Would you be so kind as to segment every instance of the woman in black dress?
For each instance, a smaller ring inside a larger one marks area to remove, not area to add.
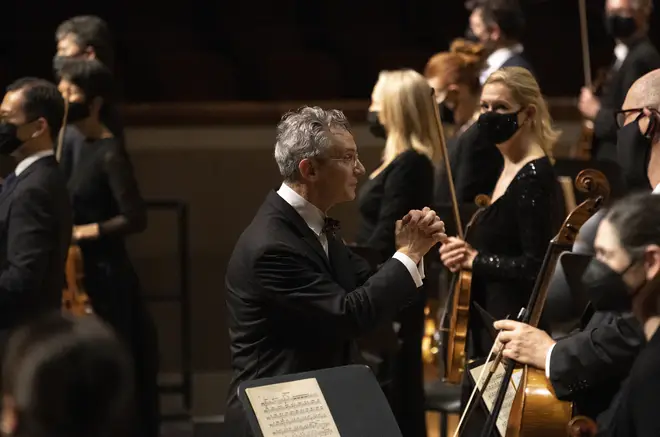
[[[441,260],[452,272],[462,268],[472,271],[471,305],[469,325],[468,358],[486,358],[493,344],[492,330],[476,308],[477,304],[497,320],[510,316],[515,317],[521,308],[526,307],[550,241],[558,230],[565,215],[563,200],[551,159],[551,150],[559,135],[553,127],[548,110],[536,81],[525,68],[507,67],[494,72],[484,84],[481,99],[481,113],[477,125],[480,134],[499,149],[505,163],[492,193],[490,206],[481,213],[469,231],[468,243],[452,236],[440,249]]]
[[[439,133],[437,129],[430,88],[423,76],[412,70],[382,71],[372,94],[372,103],[370,108],[386,136],[386,141],[381,165],[373,171],[359,191],[358,200],[361,219],[356,240],[359,245],[368,247],[379,251],[382,263],[395,252],[395,223],[412,209],[421,209],[432,204],[435,166],[441,155]],[[424,308],[426,300],[424,293],[420,293],[419,299],[400,313],[397,319],[399,327],[397,335],[400,348],[395,358],[391,403],[400,428],[404,437],[422,437],[426,435],[423,401],[423,381],[422,340],[424,332]]]
[[[70,162],[63,155],[62,166],[67,170],[68,184],[74,215],[73,237],[81,249],[84,262],[85,286],[97,314],[109,323],[126,342],[133,353],[136,369],[137,400],[140,429],[138,433],[141,437],[158,435],[157,352],[157,340],[154,326],[140,294],[139,282],[127,252],[124,241],[126,235],[143,231],[146,226],[146,205],[140,194],[133,170],[125,152],[110,130],[100,121],[112,103],[113,83],[110,71],[98,61],[73,59],[66,61],[59,71],[59,89],[69,102],[68,122],[74,125],[86,138],[75,163]]]

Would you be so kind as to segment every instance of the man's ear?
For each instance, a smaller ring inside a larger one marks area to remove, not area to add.
[[[492,41],[499,41],[502,37],[502,33],[500,27],[496,24],[492,24],[489,28],[490,37]]]
[[[47,121],[43,118],[38,118],[36,121],[37,126],[37,130],[32,134],[32,138],[36,138],[44,134],[48,134],[48,125]]]
[[[312,159],[305,159],[301,160],[298,166],[299,171],[301,176],[303,180],[308,180],[312,181],[316,180],[318,174],[318,170],[316,167],[316,163],[311,160]]]
[[[102,97],[98,96],[92,100],[90,108],[91,112],[97,113],[101,111],[100,110],[102,106],[104,101]]]
[[[87,46],[85,50],[84,49],[84,53],[87,59],[97,59],[97,56],[95,50],[92,46]]]
[[[647,247],[646,249],[644,262],[646,271],[647,280],[651,280],[660,273],[660,246],[654,244]]]

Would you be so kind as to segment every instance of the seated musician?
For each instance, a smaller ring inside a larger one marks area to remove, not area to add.
[[[466,2],[466,7],[472,11],[469,20],[471,32],[474,36],[474,40],[486,48],[487,56],[485,68],[480,72],[480,81],[483,85],[490,74],[500,68],[517,66],[525,68],[534,74],[531,65],[524,55],[524,48],[520,41],[525,27],[525,19],[518,0],[473,0]]]
[[[381,165],[372,171],[368,179],[359,190],[358,197],[359,210],[361,219],[356,236],[356,244],[376,249],[382,255],[381,262],[385,261],[395,250],[395,222],[412,209],[420,209],[433,203],[434,172],[442,154],[440,135],[435,120],[435,110],[431,98],[432,91],[423,76],[413,70],[382,71],[373,91],[370,112],[378,114],[378,119],[387,135]],[[403,435],[416,436],[426,436],[424,409],[422,346],[424,331],[424,309],[426,301],[426,293],[420,293],[411,305],[400,312],[396,318],[399,325],[397,332],[399,348],[395,357],[391,396],[393,411]]]
[[[622,314],[601,298],[591,304],[596,311],[582,331],[555,342],[543,331],[512,321],[497,321],[494,327],[508,331],[499,337],[506,344],[505,355],[521,363],[544,369],[558,398],[575,402],[579,413],[596,419],[600,430],[608,429],[611,412],[606,410],[617,393],[644,341],[640,326],[632,314]],[[649,192],[653,186],[658,193],[660,185],[660,140],[658,127],[660,123],[660,70],[655,70],[636,81],[630,89],[618,117],[619,125],[617,147],[620,151],[622,170],[628,180],[634,182],[633,187],[645,186]],[[589,238],[585,236],[592,229],[596,229],[605,212],[598,212],[583,226],[574,247],[574,251],[593,253],[593,240],[595,233]]]
[[[645,74],[660,67],[660,55],[648,37],[650,19],[653,5],[651,0],[606,0],[605,7],[607,30],[617,43],[614,51],[615,59],[608,73],[608,78],[605,82],[600,97],[595,96],[592,89],[582,88],[578,107],[584,117],[594,121],[592,156],[599,159],[617,160],[616,148],[617,134],[617,127],[613,114],[620,108],[629,89],[636,80]]]
[[[96,437],[125,436],[132,419],[133,376],[129,356],[121,343],[116,338],[112,329],[94,316],[75,318],[56,313],[43,318],[37,319],[15,332],[10,339],[2,370],[3,396],[0,430],[4,436],[52,437],[56,436],[79,437]]]
[[[483,46],[462,40],[456,40],[452,44],[449,52],[438,53],[429,59],[424,72],[430,86],[434,88],[439,105],[443,123],[452,123],[456,129],[453,136],[447,138],[447,147],[457,201],[462,204],[472,203],[478,194],[491,193],[502,169],[502,156],[491,142],[480,136],[474,124],[480,114],[479,101],[481,90],[479,75],[483,61]],[[450,204],[452,200],[444,166],[440,166],[435,183],[435,202],[439,205]]]
[[[349,122],[341,111],[309,106],[285,115],[278,126],[274,157],[284,180],[279,189],[269,193],[253,220],[237,241],[226,269],[226,294],[233,375],[229,391],[226,418],[227,434],[236,437],[252,435],[237,395],[238,386],[245,381],[350,364],[356,360],[356,339],[382,322],[393,319],[399,311],[418,298],[423,277],[423,256],[434,246],[445,239],[444,225],[432,210],[412,211],[405,217],[411,220],[394,228],[397,251],[374,273],[367,262],[347,248],[342,241],[337,222],[326,215],[334,205],[354,200],[358,178],[366,172],[360,160]]]
[[[480,132],[496,145],[504,160],[504,165],[491,197],[491,204],[477,217],[465,242],[452,236],[440,249],[441,260],[452,271],[467,269],[472,271],[471,309],[469,323],[469,358],[485,358],[491,349],[493,340],[490,330],[474,305],[478,305],[499,320],[509,315],[515,316],[527,303],[540,270],[549,242],[557,231],[564,217],[563,198],[549,154],[559,134],[555,129],[537,83],[529,71],[519,67],[507,67],[494,72],[485,83],[481,97],[482,112],[476,125]]]

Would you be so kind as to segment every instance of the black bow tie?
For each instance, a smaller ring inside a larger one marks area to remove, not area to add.
[[[322,231],[322,232],[327,234],[328,235],[334,236],[340,229],[340,223],[339,221],[329,217],[324,218],[324,225]]]

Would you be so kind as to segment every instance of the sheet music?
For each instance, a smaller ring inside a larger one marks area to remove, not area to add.
[[[501,436],[506,435],[506,430],[509,416],[514,398],[522,376],[522,369],[515,369],[508,387],[497,421],[497,427]],[[505,373],[505,368],[503,364],[499,363],[487,386],[485,391],[482,396],[489,412],[492,412],[497,395]],[[479,377],[483,368],[483,364],[470,370],[472,377],[475,382],[479,381]],[[479,390],[482,391],[483,381],[479,386]],[[486,363],[489,367],[492,363]]]
[[[264,437],[341,437],[318,383],[315,378],[300,380],[257,387],[247,388],[245,392],[255,412],[259,425]]]

